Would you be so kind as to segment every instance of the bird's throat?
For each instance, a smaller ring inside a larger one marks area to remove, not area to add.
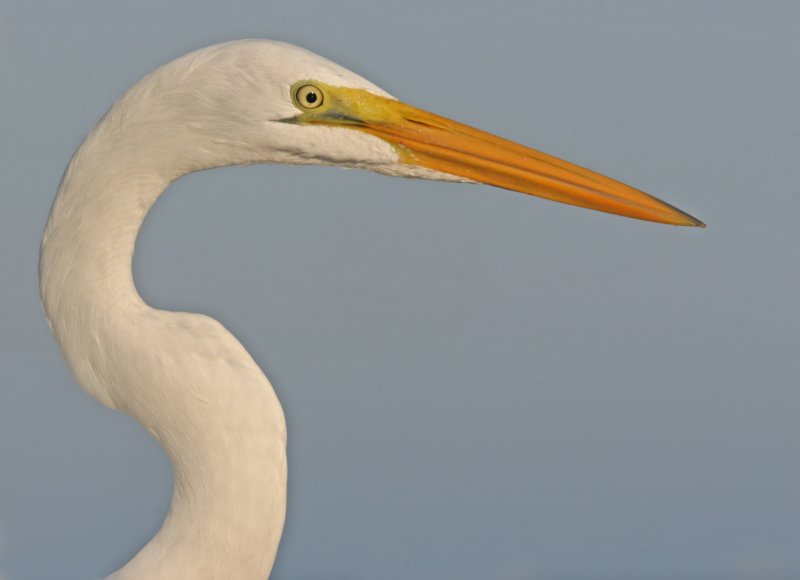
[[[159,311],[145,304],[136,291],[131,270],[136,237],[149,208],[176,175],[166,175],[132,155],[123,161],[107,135],[102,122],[83,144],[68,168],[51,212],[41,249],[40,270],[42,300],[53,332],[77,380],[87,392],[106,405],[134,416],[160,443],[172,462],[176,482],[171,506],[160,532],[113,578],[132,579],[229,578],[263,580],[271,571],[283,528],[286,496],[286,432],[282,408],[266,377],[237,339],[215,320],[199,314]],[[136,141],[136,135],[121,135],[123,141]]]

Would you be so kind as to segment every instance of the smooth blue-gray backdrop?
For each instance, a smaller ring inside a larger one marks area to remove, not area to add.
[[[288,412],[291,504],[274,578],[282,579],[689,579],[800,578],[800,234],[800,73],[800,11],[796,2],[291,2],[239,1],[215,2],[10,0],[0,7],[0,572],[11,580],[99,578],[129,558],[159,526],[169,501],[171,472],[157,445],[131,419],[99,406],[74,384],[49,333],[38,302],[36,265],[40,234],[63,168],[83,136],[124,89],[158,64],[203,45],[244,36],[293,41],[349,66],[405,100],[562,156],[637,185],[708,221],[707,230],[674,228],[597,214],[486,187],[411,181],[333,169],[254,167],[219,170],[182,178],[159,202],[142,229],[135,267],[142,296],[158,307],[210,313],[234,330],[269,374]]]

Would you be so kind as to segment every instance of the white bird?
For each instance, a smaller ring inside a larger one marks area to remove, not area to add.
[[[270,575],[284,524],[287,480],[286,431],[283,411],[269,381],[238,340],[219,323],[205,315],[157,310],[145,304],[135,289],[132,262],[137,233],[150,207],[170,183],[184,174],[213,167],[259,163],[319,164],[361,168],[390,175],[454,181],[481,182],[611,213],[677,225],[703,226],[698,220],[642,192],[575,165],[404,104],[366,80],[327,59],[283,42],[248,40],[216,45],[188,54],[155,70],[125,93],[81,144],[63,176],[43,237],[40,258],[40,292],[49,323],[76,380],[99,402],[133,416],[158,440],[173,464],[174,488],[170,509],[157,535],[111,577],[122,579],[261,579]]]

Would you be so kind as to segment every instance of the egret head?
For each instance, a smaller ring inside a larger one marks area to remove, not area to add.
[[[332,165],[360,168],[391,175],[453,181],[480,182],[565,203],[639,219],[685,226],[704,226],[699,220],[641,191],[571,163],[403,103],[360,76],[324,58],[296,46],[280,42],[252,40],[217,45],[183,57],[153,74],[163,74],[173,68],[171,75],[179,81],[173,92],[192,135],[185,149],[196,157],[193,169],[233,163],[282,163]],[[227,159],[220,159],[220,150],[226,151]]]

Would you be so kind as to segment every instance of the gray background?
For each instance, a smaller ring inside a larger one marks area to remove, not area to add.
[[[270,376],[288,413],[290,444],[290,501],[287,527],[274,575],[275,579],[800,578],[800,307],[800,179],[800,12],[798,3],[494,2],[75,2],[19,0],[0,7],[0,504],[0,573],[11,580],[95,578],[125,562],[159,526],[170,497],[170,467],[157,446],[131,419],[101,407],[76,387],[51,339],[38,300],[36,268],[39,239],[62,170],[83,136],[126,87],[160,63],[207,44],[239,37],[268,37],[296,42],[348,66],[407,101],[581,163],[654,193],[708,222],[707,230],[673,228],[602,215],[485,187],[390,179],[360,172],[315,168],[255,167],[216,170],[183,178],[161,199],[143,227],[135,265],[139,290],[153,306],[211,313],[235,331]]]

